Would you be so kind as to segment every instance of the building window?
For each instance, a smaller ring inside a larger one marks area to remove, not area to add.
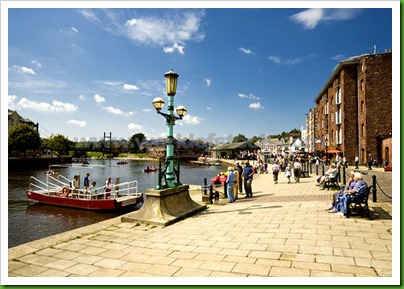
[[[361,137],[364,137],[364,130],[365,128],[363,122],[361,125]]]
[[[360,91],[363,91],[364,89],[364,81],[362,78],[360,81]]]
[[[363,113],[364,111],[364,102],[362,99],[360,109],[360,113]]]

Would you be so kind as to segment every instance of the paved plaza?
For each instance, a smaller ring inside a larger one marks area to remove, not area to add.
[[[241,194],[235,203],[228,203],[226,199],[221,199],[218,205],[211,205],[203,212],[166,227],[160,227],[121,222],[120,217],[8,249],[8,281],[22,280],[14,277],[120,277],[109,279],[101,284],[153,284],[160,279],[135,279],[122,277],[258,277],[245,282],[248,278],[200,278],[199,284],[214,284],[222,282],[230,284],[273,284],[283,279],[270,277],[340,277],[336,284],[356,284],[352,279],[359,279],[362,284],[391,284],[399,278],[399,268],[393,267],[393,250],[399,250],[399,243],[393,241],[392,203],[391,198],[379,196],[377,203],[373,203],[370,196],[371,220],[356,215],[348,219],[326,211],[335,190],[322,190],[315,185],[316,175],[301,179],[300,183],[288,184],[285,175],[281,172],[278,185],[273,183],[272,174],[263,174],[256,176],[253,182],[254,197],[246,199]],[[384,191],[392,197],[391,174],[375,169],[378,180]],[[298,284],[332,284],[329,279],[317,278],[305,278]],[[69,279],[54,279],[55,284],[69,284]],[[191,195],[197,201],[201,201],[201,192]],[[183,278],[169,278],[171,283],[182,282]],[[185,283],[194,285],[195,278],[186,279]],[[394,261],[399,264],[399,255],[395,254]],[[293,279],[288,278],[282,284],[289,284]],[[87,284],[99,279],[86,279]],[[394,230],[395,238],[399,238],[399,232]],[[33,278],[34,283],[45,279]],[[380,277],[376,278],[352,278],[348,277]],[[364,179],[371,178],[372,171]]]

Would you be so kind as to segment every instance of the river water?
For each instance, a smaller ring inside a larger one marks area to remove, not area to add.
[[[30,177],[33,176],[41,180],[46,180],[46,170],[33,170],[29,171],[8,172],[8,248],[12,247],[25,243],[88,225],[121,215],[129,211],[115,212],[96,212],[71,208],[66,208],[39,204],[27,199],[26,195],[26,191],[29,187]],[[154,188],[157,184],[157,173],[144,173],[143,170],[147,165],[153,165],[158,166],[158,161],[133,160],[129,160],[127,165],[116,165],[117,160],[91,160],[89,167],[93,166],[91,173],[90,179],[97,181],[97,187],[102,186],[110,175],[114,183],[116,177],[120,176],[120,182],[134,180],[138,180],[138,188],[139,192],[143,192],[149,188]],[[183,162],[181,166],[180,180],[182,184],[202,185],[206,177],[209,184],[212,177],[225,170],[225,168],[212,166],[200,166]],[[80,174],[81,188],[85,174],[89,170],[82,168],[67,168],[56,170],[71,180],[75,174]]]

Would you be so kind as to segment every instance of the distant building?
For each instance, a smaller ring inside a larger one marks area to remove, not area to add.
[[[226,144],[219,145],[213,148],[211,152],[213,158],[219,158],[242,159],[254,159],[258,152],[261,148],[249,141],[245,141],[243,142],[238,142]]]
[[[315,99],[316,106],[313,111],[314,117],[314,134],[309,141],[314,143],[313,151],[325,153],[326,149],[335,148],[341,150],[349,163],[354,163],[355,156],[359,156],[359,163],[366,163],[369,158],[392,161],[391,151],[392,123],[392,55],[391,51],[379,54],[367,54],[353,57],[339,63],[320,92]],[[308,123],[313,120],[309,119]]]
[[[175,158],[186,159],[196,159],[201,156],[205,154],[209,144],[205,142],[197,140],[188,140],[190,139],[180,140],[174,139]],[[140,149],[144,149],[146,153],[154,157],[159,158],[165,158],[166,154],[166,138],[163,139],[147,140],[140,145]]]
[[[16,126],[17,126],[21,124],[28,124],[28,125],[33,127],[34,129],[35,127],[38,132],[38,124],[36,124],[29,119],[28,118],[24,118],[21,116],[15,111],[8,109],[8,131],[9,131]]]

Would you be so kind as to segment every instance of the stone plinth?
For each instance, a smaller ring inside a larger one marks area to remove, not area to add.
[[[149,189],[146,192],[146,200],[140,210],[126,215],[121,218],[122,222],[129,222],[163,226],[169,225],[206,209],[206,205],[202,205],[197,203],[192,200],[189,194],[189,185],[181,185],[181,186],[159,190]]]

